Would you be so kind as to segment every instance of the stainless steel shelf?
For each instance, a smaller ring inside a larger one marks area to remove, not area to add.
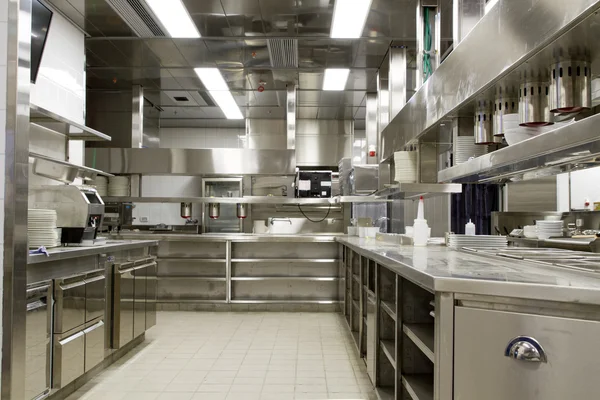
[[[272,300],[249,299],[236,299],[231,301],[232,304],[337,304],[342,302],[338,300],[331,300],[327,299],[319,300],[290,299]]]
[[[70,139],[74,140],[97,141],[111,141],[111,137],[101,132],[83,125],[61,116],[53,112],[36,105],[30,104],[30,122],[34,123],[37,122],[43,122],[59,123],[65,126],[64,132],[57,132],[63,134],[65,134]]]
[[[378,399],[381,400],[394,400],[395,398],[394,388],[392,387],[376,387],[375,390]]]
[[[356,202],[365,203],[377,203],[394,201],[384,198],[369,196],[349,196],[326,198],[300,198],[277,196],[255,196],[233,197],[155,197],[107,196],[103,198],[105,202],[125,202],[148,203],[178,203],[182,202],[199,203],[242,204],[279,205],[317,205],[338,206],[343,203],[352,203]]]
[[[205,263],[220,263],[224,264],[228,261],[225,259],[210,259],[204,258],[182,257],[160,257],[158,260],[159,262],[162,261],[176,262],[183,261],[181,262],[189,261]]]
[[[452,184],[444,183],[446,184],[434,183],[397,183],[388,186],[388,187],[376,193],[377,196],[395,196],[401,199],[409,200],[410,199],[417,199],[422,196],[428,198],[455,193],[462,193],[462,185],[458,184]]]
[[[303,263],[301,262],[310,263],[331,263],[339,261],[338,259],[275,259],[259,258],[254,259],[232,259],[231,263]]]
[[[195,303],[202,304],[226,304],[228,300],[222,299],[224,300],[217,299],[219,300],[203,299],[159,299],[158,298],[157,303],[184,303],[191,304]]]
[[[359,304],[356,300],[352,300],[352,304],[355,309],[360,310]]]
[[[227,280],[226,277],[203,276],[157,276],[157,278],[165,280],[179,280],[184,279],[188,280],[209,281],[220,281],[224,282]]]
[[[396,315],[395,306],[393,303],[385,301],[381,301],[381,309],[383,309],[395,322],[396,320]]]
[[[600,153],[600,113],[574,123],[468,161],[464,163],[438,172],[438,182],[501,182],[511,180],[533,179],[579,169],[583,169],[599,165],[598,157]]]
[[[402,383],[405,388],[409,394],[412,400],[433,400],[434,390],[434,384],[432,375],[402,375]]]
[[[394,340],[382,340],[384,339],[380,340],[380,345],[384,353],[390,362],[393,367],[396,368],[395,351],[395,344]]]
[[[234,281],[253,281],[276,280],[280,280],[313,281],[337,281],[341,279],[338,277],[307,277],[301,276],[303,277],[295,276],[264,276],[262,277],[232,277],[231,280]]]
[[[113,176],[113,175],[99,170],[87,167],[75,165],[66,161],[59,160],[36,153],[30,152],[29,157],[34,159],[33,169],[32,171],[34,174],[68,184],[72,183],[75,179],[80,178],[85,181],[93,180],[98,175],[109,177]]]
[[[403,324],[403,331],[406,335],[425,355],[431,362],[434,362],[434,324]]]
[[[360,286],[360,278],[358,274],[353,274],[353,280],[359,284]]]

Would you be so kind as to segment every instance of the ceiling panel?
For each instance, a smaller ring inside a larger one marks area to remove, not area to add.
[[[93,29],[88,33],[92,34],[95,29],[100,32],[98,36],[123,36],[130,37],[135,35],[132,31],[119,15],[108,5],[105,0],[68,0],[71,5],[86,19],[86,26],[84,29],[87,31],[88,26]]]
[[[179,50],[172,39],[152,39],[150,40],[144,40],[148,50],[152,51],[154,55],[159,61],[161,66],[166,67],[179,67],[190,66],[186,59]]]
[[[193,39],[178,39],[173,41],[180,52],[190,66],[195,67],[215,67],[216,65],[212,58],[212,55],[206,46],[204,41],[200,41]]]
[[[368,16],[363,33],[363,37],[381,37],[381,36],[415,40],[416,34],[416,25],[415,21],[416,9],[416,0],[372,0],[371,10]]]
[[[219,0],[182,0],[187,10],[190,15],[199,14],[225,14],[221,3]]]
[[[319,107],[304,107],[300,106],[297,108],[298,114],[298,118],[303,119],[316,119],[318,114]]]
[[[225,14],[191,14],[191,17],[198,29],[201,35],[204,36],[218,37],[223,36],[233,36],[232,32],[230,29],[229,23]]]
[[[126,55],[127,57],[123,59],[106,60],[109,65],[137,67],[159,67],[161,64],[160,60],[150,49],[145,41],[139,40],[115,40],[110,42],[114,47],[120,51],[120,53]],[[155,40],[163,41],[166,39],[156,39]],[[125,61],[124,65],[119,63]],[[93,42],[96,43],[105,43],[103,42]],[[119,62],[118,65],[114,63]]]
[[[321,91],[317,90],[309,91],[305,90],[297,91],[297,100],[298,106],[319,106],[320,95]]]

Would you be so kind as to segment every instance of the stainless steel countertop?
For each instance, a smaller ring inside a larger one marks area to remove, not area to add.
[[[341,234],[324,234],[320,233],[312,234],[284,234],[280,235],[272,234],[245,234],[241,233],[231,234],[216,234],[212,233],[204,234],[187,234],[167,233],[157,232],[153,233],[145,232],[123,232],[117,235],[113,235],[109,236],[109,241],[113,238],[122,239],[128,239],[137,238],[146,240],[150,239],[164,241],[209,241],[258,242],[277,242],[288,243],[292,242],[296,243],[301,242],[335,242],[336,238],[345,236]]]
[[[348,246],[359,254],[374,260],[400,275],[431,291],[461,293],[580,303],[600,305],[600,274],[574,272],[558,268],[541,266],[531,262],[506,260],[496,257],[485,257],[454,250],[441,245],[422,247],[400,246],[370,239],[344,236],[336,238],[338,242]]]
[[[48,262],[53,261],[70,259],[95,255],[112,251],[119,251],[159,245],[157,240],[115,240],[109,239],[105,245],[86,247],[61,247],[48,249],[49,256],[42,254],[28,255],[28,265]]]

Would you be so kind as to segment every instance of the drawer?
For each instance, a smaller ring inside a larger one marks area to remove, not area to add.
[[[69,336],[55,335],[55,342],[53,358],[53,388],[63,388],[84,373],[84,362],[85,342],[84,331],[77,331]]]
[[[600,323],[592,321],[457,307],[455,313],[454,400],[538,400],[590,399],[597,398],[600,391],[600,382],[594,378],[600,375],[600,348],[597,344],[600,336]],[[548,357],[546,362],[527,361],[506,356],[506,350],[515,339],[522,344],[521,349],[529,349],[529,353]]]
[[[85,322],[89,322],[98,318],[104,318],[106,303],[106,280],[103,272],[100,274],[89,275],[85,277],[86,287],[86,307]]]
[[[85,338],[85,372],[89,371],[104,360],[105,354],[105,331],[104,322],[100,320],[84,330]]]
[[[83,325],[85,322],[86,304],[86,296],[85,287],[86,283],[83,276],[71,278],[58,280],[55,285],[55,302],[54,333],[64,333]]]

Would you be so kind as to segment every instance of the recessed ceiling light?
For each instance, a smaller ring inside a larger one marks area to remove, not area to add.
[[[325,70],[323,85],[323,90],[328,91],[340,91],[344,90],[347,82],[350,70],[346,68],[329,68]]]
[[[148,5],[154,14],[160,21],[171,37],[176,38],[199,38],[200,34],[181,0],[145,0]]]
[[[242,119],[244,118],[221,73],[217,68],[195,68],[194,70],[210,94],[216,104],[221,108],[227,119]]]
[[[330,36],[333,38],[357,38],[361,37],[370,8],[372,0],[336,0],[334,7],[332,26]]]

